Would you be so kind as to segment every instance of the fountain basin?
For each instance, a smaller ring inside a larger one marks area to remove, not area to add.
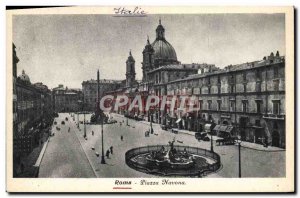
[[[169,145],[154,145],[150,146],[135,148],[130,150],[125,153],[126,164],[131,168],[144,173],[165,176],[202,176],[207,173],[213,172],[219,169],[221,164],[220,160],[220,156],[216,153],[203,149],[194,147],[172,146],[176,151],[176,154],[172,154],[171,158],[163,152],[160,152],[162,147],[166,148],[167,151],[171,149]]]

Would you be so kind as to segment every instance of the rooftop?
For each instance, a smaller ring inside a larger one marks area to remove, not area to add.
[[[120,83],[123,81],[121,80],[106,79],[100,79],[99,82],[103,84],[104,83],[108,83],[106,84],[113,83],[111,84],[116,83]],[[97,84],[97,80],[91,79],[92,80],[83,81],[82,84],[90,84],[88,83],[93,84]]]
[[[148,73],[150,73],[161,70],[197,70],[199,69],[199,65],[197,64],[175,64],[173,65],[168,65],[162,66],[153,70]]]
[[[193,74],[181,79],[179,79],[169,82],[170,83],[187,80],[200,78],[202,77],[215,75],[224,73],[240,71],[248,69],[257,68],[262,67],[267,65],[271,65],[284,62],[285,58],[284,56],[280,56],[274,57],[269,56],[268,58],[265,58],[262,60],[250,62],[234,65],[230,65],[225,67],[224,69],[216,70],[211,72],[207,72],[200,74]]]

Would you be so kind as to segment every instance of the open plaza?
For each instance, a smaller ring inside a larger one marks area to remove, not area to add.
[[[113,119],[118,121],[114,124],[103,124],[104,146],[105,153],[113,145],[113,154],[110,154],[108,159],[105,155],[106,164],[101,164],[101,125],[92,125],[86,124],[86,138],[84,138],[84,124],[80,124],[79,128],[77,128],[77,115],[74,113],[74,120],[70,113],[62,113],[54,120],[58,123],[51,128],[54,135],[50,137],[41,162],[38,177],[103,177],[107,178],[120,177],[159,177],[151,174],[146,174],[135,170],[126,165],[125,160],[125,153],[130,149],[141,146],[166,144],[175,137],[175,145],[199,147],[205,149],[210,150],[210,142],[199,141],[192,135],[184,131],[180,132],[176,134],[169,131],[162,130],[159,124],[153,124],[154,133],[146,138],[144,132],[150,128],[150,123],[143,121],[128,120],[128,127],[126,123],[128,118],[117,114],[112,114]],[[285,174],[285,151],[277,148],[271,147],[267,149],[260,145],[254,147],[245,143],[241,149],[241,160],[242,158],[241,171],[242,177],[283,177]],[[238,177],[238,145],[217,146],[215,139],[218,138],[214,136],[214,151],[220,155],[222,167],[216,172],[206,175],[206,177]],[[81,113],[78,120],[83,121],[84,116]],[[85,116],[87,121],[90,117],[90,114]],[[120,139],[123,135],[123,141]],[[64,120],[68,117],[68,121]],[[64,125],[60,123],[64,121]],[[58,126],[60,130],[56,130]]]

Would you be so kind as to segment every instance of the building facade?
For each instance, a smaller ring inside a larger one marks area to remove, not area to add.
[[[57,112],[73,112],[82,111],[83,99],[83,95],[81,89],[71,89],[67,87],[65,87],[61,84],[57,87],[52,89],[53,101],[54,110]]]
[[[197,97],[198,101],[199,111],[195,112],[189,112],[184,115],[180,115],[180,112],[172,112],[169,114],[177,118],[181,118],[185,129],[196,131],[203,130],[205,123],[210,123],[216,126],[212,129],[219,134],[229,132],[235,135],[240,135],[243,141],[247,141],[257,143],[264,143],[265,141],[274,146],[285,148],[285,62],[284,57],[280,56],[278,51],[275,57],[273,53],[268,57],[262,60],[233,66],[229,66],[222,70],[200,74],[190,76],[186,78],[167,83],[167,94],[180,96],[185,95]]]
[[[201,64],[183,64],[177,60],[177,56],[175,50],[165,37],[165,29],[159,20],[159,24],[156,30],[156,40],[151,45],[148,37],[143,53],[143,59],[142,65],[143,75],[143,80],[135,85],[129,86],[124,86],[118,89],[112,89],[105,94],[115,95],[113,96],[124,95],[128,96],[130,103],[136,95],[141,95],[144,105],[149,95],[161,96],[175,96],[178,102],[172,110],[167,104],[163,109],[153,108],[148,112],[134,108],[131,112],[127,112],[128,106],[121,107],[116,111],[119,113],[142,114],[149,120],[174,128],[178,128],[198,132],[207,131],[206,128],[209,127],[209,131],[223,137],[229,134],[233,136],[240,136],[243,141],[265,144],[285,148],[285,61],[284,56],[280,56],[278,51],[276,54],[272,53],[261,60],[237,65],[229,65],[222,70],[214,65],[205,63]],[[191,104],[187,101],[184,107],[193,106],[197,107],[197,111],[182,111],[179,107],[180,101],[182,96],[189,96],[197,99]],[[128,65],[127,63],[126,83],[132,75],[128,75]],[[130,59],[134,59],[130,53]]]
[[[82,87],[84,106],[84,110],[93,112],[96,110],[97,106],[97,102],[98,94],[97,96],[98,90],[97,92],[98,87],[97,84],[97,80],[91,79],[92,80],[83,81],[82,83]],[[125,82],[120,81],[116,80],[102,79],[99,82],[99,89],[100,87],[99,94],[100,99],[107,91],[114,90],[118,89],[121,85],[123,83],[127,83]],[[129,77],[132,78],[134,77]]]

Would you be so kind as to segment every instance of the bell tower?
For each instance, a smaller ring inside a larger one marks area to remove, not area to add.
[[[142,64],[143,76],[143,81],[148,81],[147,72],[148,72],[153,69],[154,63],[154,50],[151,44],[150,43],[148,35],[147,37],[147,43],[143,51],[143,60]]]
[[[126,65],[126,86],[130,87],[134,85],[135,81],[135,75],[136,77],[135,68],[135,61],[131,53],[131,51],[130,49],[128,60],[127,58]]]

